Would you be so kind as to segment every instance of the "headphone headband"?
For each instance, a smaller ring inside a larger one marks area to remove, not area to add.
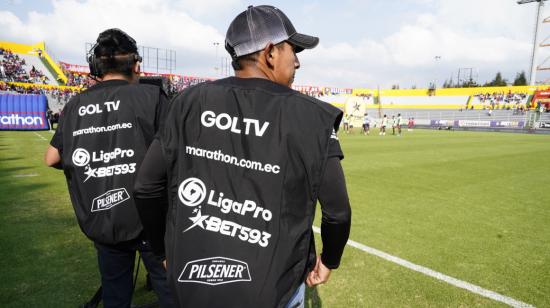
[[[89,65],[90,73],[91,76],[100,77],[104,74],[101,70],[100,63],[103,57],[106,57],[110,59],[116,57],[116,51],[111,51],[107,54],[103,55],[96,55],[96,50],[99,46],[103,36],[112,35],[117,47],[121,44],[117,38],[117,36],[122,36],[126,41],[128,49],[127,54],[133,55],[132,59],[127,59],[133,63],[142,62],[143,58],[139,54],[138,48],[135,40],[122,30],[115,28],[106,30],[99,34],[95,44],[89,50],[86,55],[86,59]],[[124,51],[119,51],[124,54]]]

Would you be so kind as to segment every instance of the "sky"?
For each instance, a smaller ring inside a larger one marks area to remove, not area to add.
[[[301,65],[296,75],[295,84],[354,88],[388,88],[397,83],[401,88],[424,87],[434,81],[439,85],[452,78],[456,81],[458,71],[471,73],[480,84],[491,80],[500,71],[505,79],[513,81],[518,72],[525,71],[529,77],[537,4],[518,5],[515,0],[348,0],[332,1],[310,0],[301,1],[183,0],[44,0],[38,1],[16,0],[0,0],[0,40],[29,44],[44,41],[57,60],[85,65],[85,43],[94,42],[101,30],[116,27],[122,29],[135,38],[139,45],[176,50],[176,73],[187,75],[219,78],[221,62],[229,56],[223,48],[225,33],[230,22],[249,5],[269,4],[278,7],[290,18],[298,32],[320,37],[320,44],[314,49],[298,53]],[[541,26],[539,43],[550,36],[550,22]],[[540,50],[537,63],[541,64],[550,54],[550,46]],[[539,72],[537,80],[542,81],[550,77],[550,73]],[[543,18],[550,16],[549,2],[543,11]]]

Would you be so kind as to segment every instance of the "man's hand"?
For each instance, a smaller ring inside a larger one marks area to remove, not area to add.
[[[162,262],[162,264],[165,270],[167,269],[167,263],[165,258]]]
[[[313,269],[308,275],[306,279],[306,283],[308,287],[312,287],[317,285],[322,284],[328,281],[331,271],[331,269],[327,268],[322,262],[320,257],[318,255],[315,267]]]

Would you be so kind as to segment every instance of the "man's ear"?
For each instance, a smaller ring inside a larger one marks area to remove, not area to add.
[[[137,61],[134,64],[133,70],[135,74],[139,75],[141,71],[140,72],[140,67],[141,63]]]
[[[266,63],[268,67],[273,68],[275,65],[275,60],[277,56],[277,48],[273,48],[276,47],[271,43],[270,43],[264,48],[263,53],[263,55]]]

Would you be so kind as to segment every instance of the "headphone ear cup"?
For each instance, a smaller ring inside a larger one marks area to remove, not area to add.
[[[90,75],[98,77],[100,77],[99,75],[99,71],[96,58],[94,54],[91,54],[88,58],[89,67],[90,71]]]

